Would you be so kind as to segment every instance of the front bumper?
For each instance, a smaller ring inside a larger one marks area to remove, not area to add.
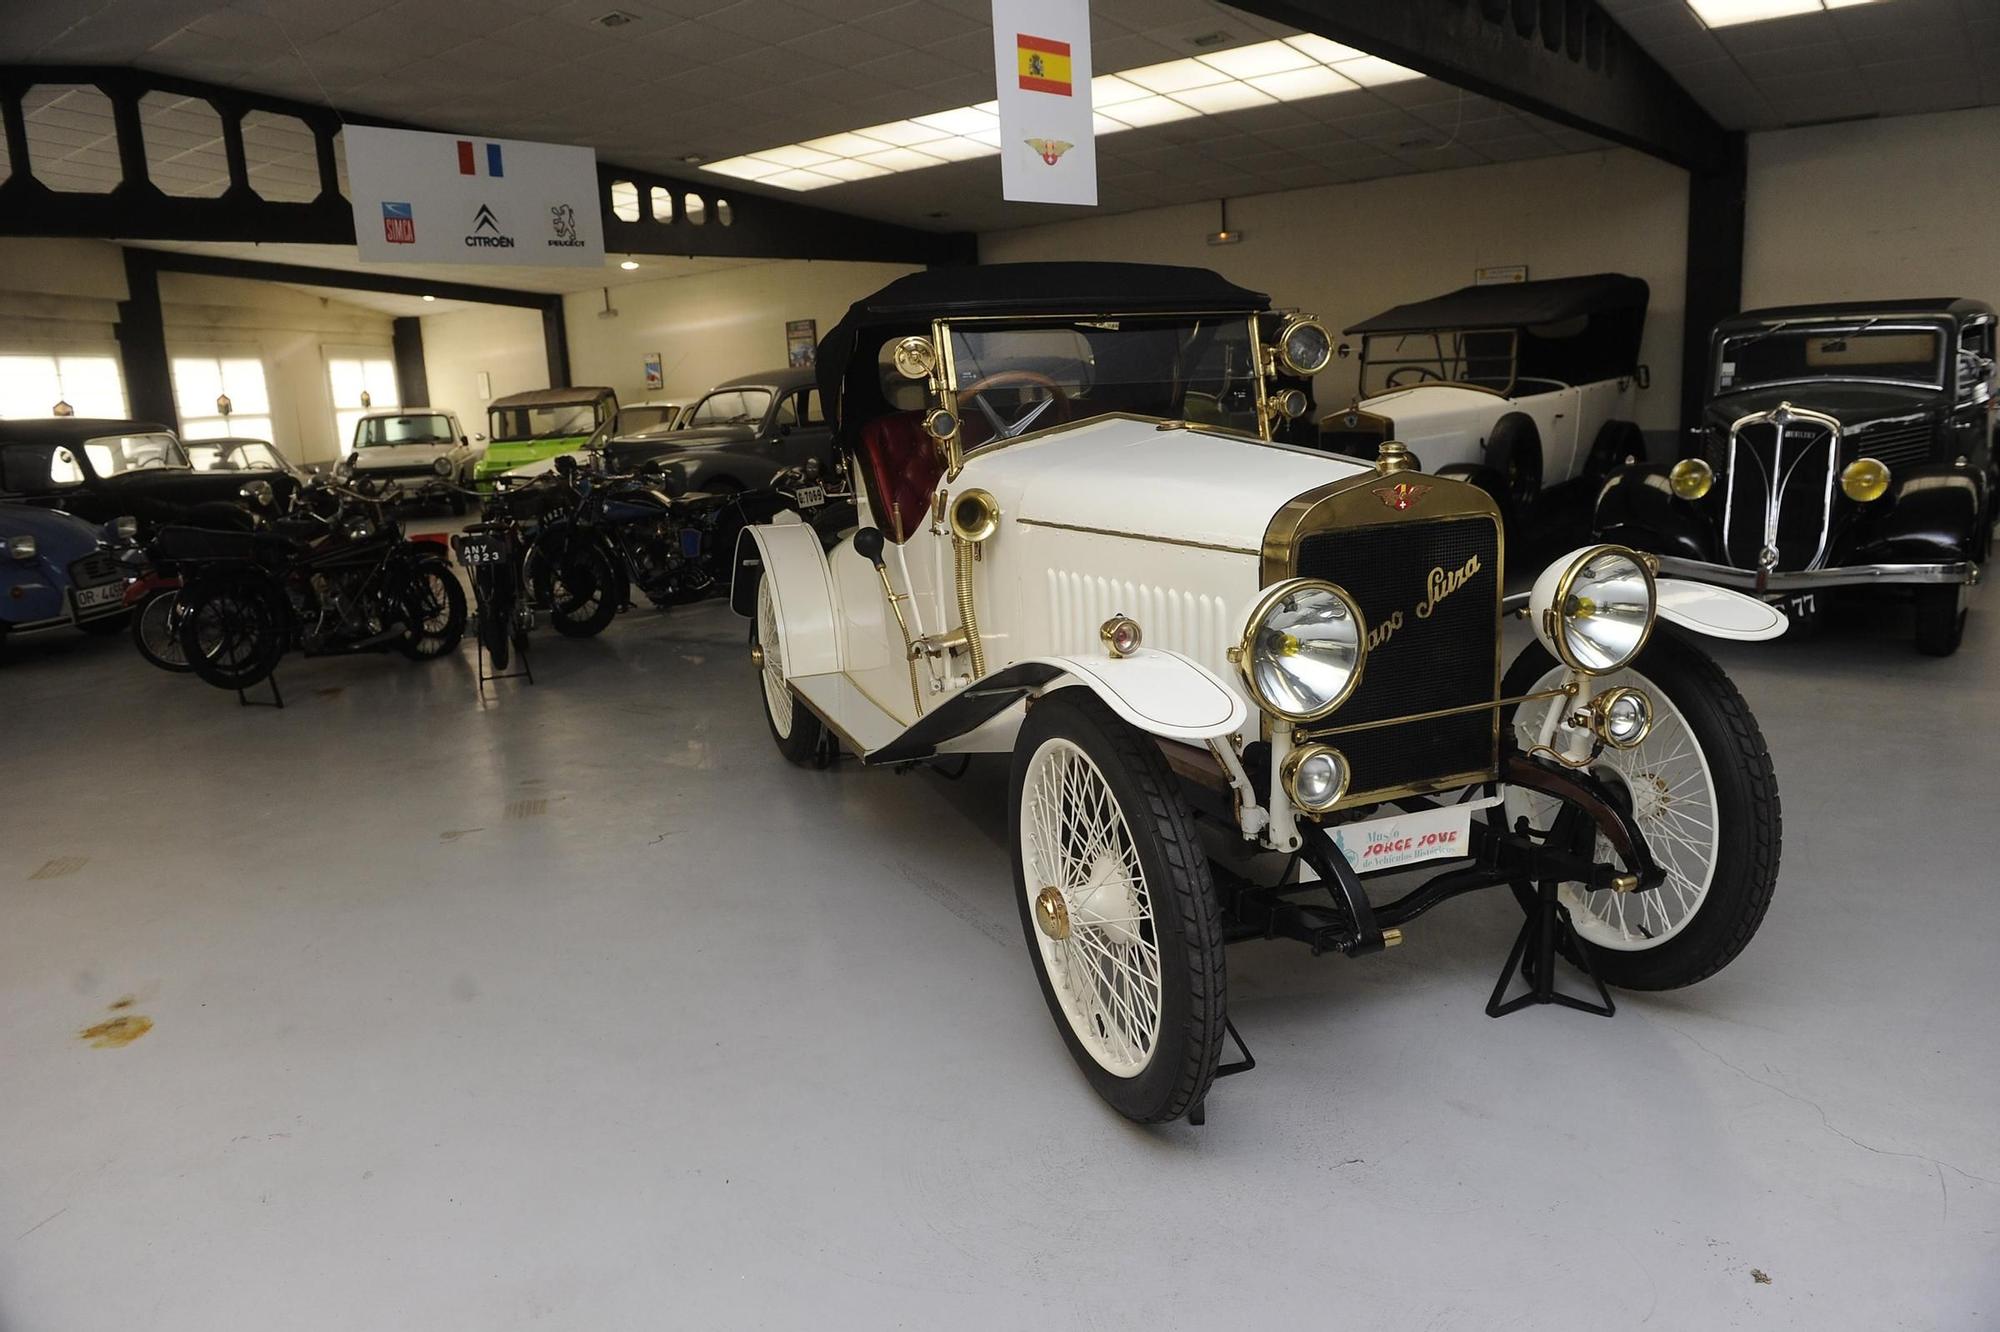
[[[385,482],[395,490],[398,498],[407,500],[448,498],[453,488],[453,479],[431,472],[421,475],[399,475],[374,473],[363,469],[352,472],[352,479]]]
[[[1861,564],[1813,570],[1762,572],[1673,556],[1658,555],[1658,572],[1754,593],[1777,593],[1810,591],[1849,586],[1900,585],[1977,584],[1981,567],[1975,562]]]

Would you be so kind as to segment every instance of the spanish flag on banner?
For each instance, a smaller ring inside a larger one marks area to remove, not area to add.
[[[1068,97],[1072,95],[1071,50],[1069,43],[1023,34],[1017,34],[1017,47],[1019,86],[1025,90]]]

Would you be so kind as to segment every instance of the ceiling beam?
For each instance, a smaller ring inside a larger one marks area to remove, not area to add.
[[[0,235],[343,244],[356,242],[351,205],[339,192],[333,145],[342,124],[434,129],[130,67],[0,64],[0,114],[10,158],[10,176],[0,184]],[[665,255],[875,261],[926,264],[971,262],[976,248],[970,234],[925,231],[763,195],[723,194],[719,185],[598,163],[598,186],[607,252]],[[110,103],[122,179],[106,194],[55,191],[36,179],[21,98],[35,85],[83,85],[97,88]],[[218,198],[168,196],[148,177],[139,111],[140,99],[153,92],[205,100],[221,121],[229,183]],[[315,140],[319,193],[308,202],[265,201],[253,188],[242,144],[242,118],[255,110],[301,121]],[[614,208],[614,186],[630,183],[640,204],[635,220],[618,217]],[[673,199],[670,220],[654,220],[650,204],[656,187]]]
[[[1232,7],[1349,45],[1454,85],[1697,172],[1726,172],[1732,159],[1728,133],[1593,0],[1232,0]]]

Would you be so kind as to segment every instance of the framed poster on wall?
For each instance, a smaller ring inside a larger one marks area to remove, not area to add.
[[[785,327],[787,350],[787,365],[792,368],[812,368],[816,362],[816,321],[811,319],[787,321]]]
[[[644,383],[647,390],[660,390],[664,385],[662,353],[655,352],[646,355],[643,360]]]

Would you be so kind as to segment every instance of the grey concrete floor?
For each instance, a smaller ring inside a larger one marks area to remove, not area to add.
[[[0,682],[0,1329],[1179,1328],[1183,1327],[1968,1329],[2000,1327],[2000,820],[1992,815],[2000,606],[1982,606],[1955,660],[1916,657],[1894,608],[1804,642],[1724,652],[1771,738],[1786,805],[1784,875],[1764,932],[1730,970],[1691,991],[1625,998],[1615,1020],[1544,1009],[1494,1023],[1480,1009],[1518,918],[1495,894],[1447,905],[1389,955],[1350,963],[1271,943],[1231,952],[1231,1005],[1261,1067],[1216,1089],[1207,1127],[1135,1128],[1101,1106],[1071,1065],[1037,993],[1011,903],[1001,764],[981,762],[965,779],[787,767],[767,740],[736,619],[716,604],[666,615],[636,610],[593,643],[538,639],[537,680],[474,689],[469,655],[421,667],[390,657],[287,662],[282,713],[144,667],[126,643],[70,636],[15,643]],[[126,1046],[95,1049],[78,1032],[119,1016],[153,1024]]]

